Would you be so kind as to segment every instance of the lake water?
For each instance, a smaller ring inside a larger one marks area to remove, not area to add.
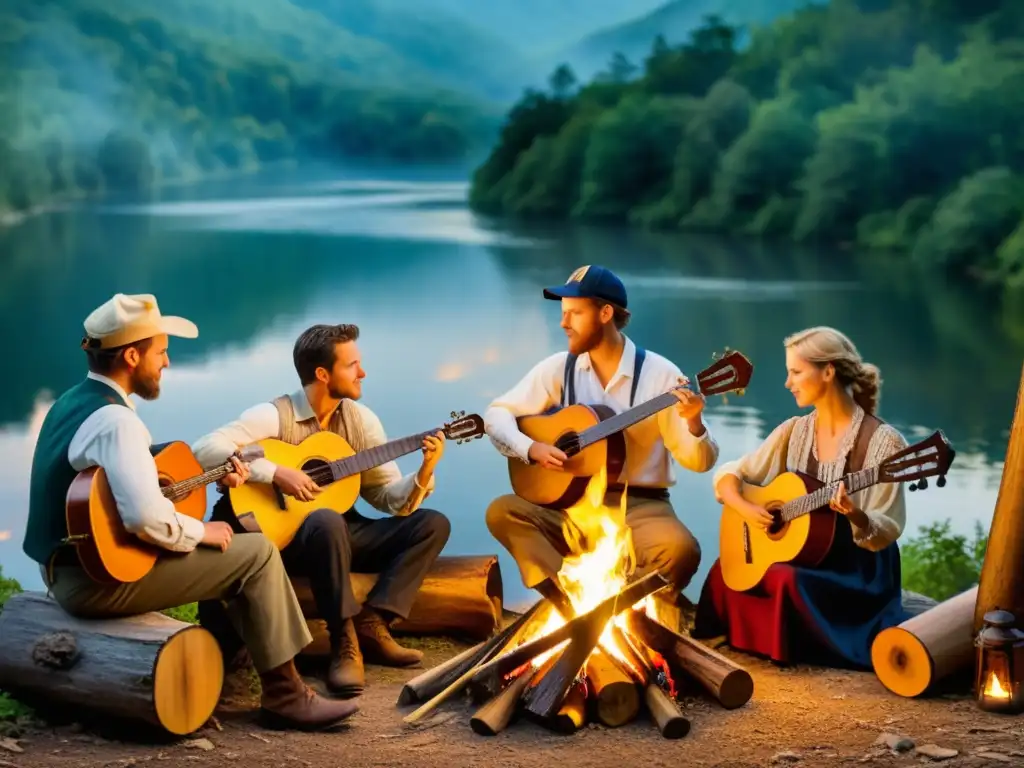
[[[756,365],[746,396],[711,400],[706,415],[725,461],[751,449],[796,407],[784,387],[783,337],[815,323],[835,325],[850,334],[866,358],[880,365],[884,378],[881,415],[914,441],[941,427],[959,452],[946,487],[909,495],[909,529],[949,517],[956,531],[971,534],[975,520],[988,526],[996,499],[1020,370],[1024,340],[1005,331],[993,307],[961,287],[922,277],[884,258],[861,259],[846,251],[797,251],[792,247],[564,226],[524,228],[479,219],[463,205],[468,186],[457,176],[290,174],[165,191],[158,202],[87,205],[37,217],[0,234],[0,322],[7,337],[6,373],[0,383],[0,565],[27,588],[41,587],[38,571],[21,550],[34,436],[52,398],[84,376],[85,364],[78,347],[85,315],[115,292],[154,292],[164,312],[184,315],[199,324],[198,340],[172,340],[162,397],[138,406],[156,441],[195,439],[250,406],[296,388],[290,350],[296,334],[313,322],[358,323],[365,368],[364,401],[380,415],[390,438],[418,432],[447,420],[452,409],[482,414],[490,399],[515,383],[537,360],[564,347],[557,303],[541,299],[541,287],[561,283],[576,266],[599,262],[617,271],[627,286],[634,315],[627,332],[641,344],[666,355],[692,376],[726,346],[744,351]],[[507,602],[514,607],[530,599],[512,562],[486,530],[483,513],[490,499],[509,490],[505,461],[486,440],[448,446],[429,505],[445,511],[454,523],[446,554],[499,553]],[[687,594],[694,599],[716,554],[718,512],[708,476],[678,469],[672,499],[677,513],[701,541],[705,559]],[[398,461],[405,473],[419,466],[417,453]]]

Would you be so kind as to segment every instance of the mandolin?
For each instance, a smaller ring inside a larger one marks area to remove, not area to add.
[[[303,470],[322,490],[314,499],[307,502],[285,495],[276,484],[248,482],[228,491],[231,507],[242,526],[248,530],[259,530],[281,550],[288,545],[307,516],[314,511],[325,507],[342,515],[352,508],[359,496],[361,483],[360,476],[363,472],[419,450],[425,437],[442,430],[447,440],[453,440],[458,444],[481,438],[484,433],[484,421],[477,413],[466,416],[464,412],[451,412],[452,421],[438,428],[394,440],[356,453],[346,440],[334,432],[325,430],[315,433],[297,445],[271,438],[258,441],[268,460],[277,465]]]
[[[842,481],[850,494],[879,483],[892,483],[921,480],[908,488],[912,491],[927,488],[927,477],[938,476],[937,486],[944,487],[946,475],[955,457],[955,451],[940,430],[929,437],[891,456],[876,466],[853,473],[827,484],[802,472],[788,472],[781,474],[765,487],[741,483],[741,494],[747,501],[764,507],[776,520],[766,529],[749,524],[743,514],[724,504],[720,524],[720,567],[725,584],[734,591],[746,591],[758,585],[769,568],[776,563],[788,563],[812,568],[820,564],[833,548],[839,535],[851,536],[849,526],[837,526],[837,514],[827,506]]]
[[[563,509],[570,507],[582,498],[591,478],[605,468],[609,482],[618,477],[625,463],[626,451],[623,430],[677,403],[675,396],[669,391],[619,414],[606,405],[577,404],[553,409],[544,414],[517,418],[518,429],[535,441],[554,445],[569,457],[560,469],[548,469],[534,463],[526,464],[518,459],[509,459],[508,467],[511,484],[515,494],[535,504]],[[744,390],[749,383],[753,370],[751,362],[739,351],[727,351],[710,366],[696,375],[699,393],[709,396]]]
[[[129,583],[137,581],[150,572],[159,557],[169,551],[144,541],[125,529],[104,469],[97,466],[81,471],[73,480],[66,495],[66,521],[69,535],[63,543],[74,545],[83,569],[94,580],[101,583]],[[235,470],[230,461],[204,472],[187,443],[175,441],[162,446],[155,454],[154,459],[163,495],[171,501],[179,513],[202,521],[207,511],[206,485],[220,480]],[[237,452],[236,457],[243,462],[250,462],[263,456],[262,448],[252,446]]]

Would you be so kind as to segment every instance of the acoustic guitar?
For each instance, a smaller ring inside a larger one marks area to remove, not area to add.
[[[527,464],[517,459],[508,459],[509,476],[514,493],[524,499],[538,505],[564,509],[576,504],[583,496],[591,478],[605,468],[609,484],[618,477],[625,463],[626,449],[623,430],[677,403],[675,396],[669,391],[617,415],[610,407],[600,404],[576,404],[564,407],[557,406],[544,414],[519,417],[517,423],[520,430],[535,441],[556,446],[568,456],[561,469],[548,469],[534,463]],[[716,362],[696,375],[697,389],[705,396],[717,395],[735,391],[742,393],[749,383],[753,370],[751,362],[739,351],[726,351]]]
[[[236,488],[229,489],[231,507],[235,515],[246,530],[259,530],[280,549],[288,545],[307,516],[314,511],[326,507],[342,515],[352,508],[359,496],[361,484],[360,475],[365,471],[419,450],[425,437],[442,430],[447,440],[454,440],[458,445],[484,436],[484,421],[477,413],[466,416],[464,412],[451,412],[452,421],[438,428],[394,440],[356,453],[347,441],[336,433],[326,430],[315,433],[295,446],[277,439],[265,439],[258,442],[268,459],[276,465],[303,470],[322,490],[312,501],[303,501],[284,494],[276,484],[248,482]]]
[[[159,557],[169,551],[144,541],[126,530],[114,499],[106,473],[101,467],[91,467],[79,473],[72,482],[66,495],[66,519],[68,534],[63,543],[74,545],[83,570],[94,580],[101,583],[129,583],[137,581],[150,572]],[[219,480],[235,470],[230,461],[205,472],[186,443],[175,440],[163,446],[154,456],[162,494],[171,501],[178,512],[201,521],[206,513],[206,485]],[[236,453],[236,457],[244,463],[263,456],[262,448],[252,446]]]
[[[781,474],[765,487],[741,483],[741,494],[747,501],[764,507],[775,519],[766,529],[750,524],[738,511],[724,504],[720,524],[720,567],[725,584],[735,591],[746,591],[758,585],[771,565],[780,562],[812,568],[820,564],[836,544],[838,535],[851,536],[850,526],[838,526],[837,514],[827,506],[842,481],[850,494],[879,483],[893,483],[921,480],[908,486],[910,491],[927,488],[927,477],[938,476],[937,487],[945,486],[945,478],[956,453],[940,430],[928,438],[902,450],[873,467],[849,474],[827,485],[803,472],[788,472]]]

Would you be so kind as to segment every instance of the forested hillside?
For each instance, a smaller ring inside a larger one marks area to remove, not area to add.
[[[303,7],[288,0],[165,0],[159,4],[135,0],[5,0],[0,13],[0,210],[24,210],[62,195],[112,188],[142,189],[161,179],[178,179],[224,169],[242,169],[295,156],[382,158],[401,160],[448,160],[460,158],[488,132],[494,117],[479,100],[439,86],[444,66],[422,49],[407,57],[380,40],[355,34],[316,11],[312,0]],[[416,22],[409,19],[404,28],[414,35]]]
[[[580,88],[566,67],[553,73],[550,91],[527,93],[510,111],[496,147],[474,176],[470,202],[477,211],[523,217],[572,218],[663,228],[720,232],[903,251],[919,262],[972,278],[1006,284],[1024,283],[1024,3],[1005,0],[835,0],[826,7],[803,9],[755,32],[749,45],[739,50],[735,30],[712,19],[681,46],[656,40],[643,63],[617,57],[601,75]]]
[[[823,4],[823,0],[671,0],[655,9],[624,22],[596,30],[559,53],[560,61],[568,63],[578,76],[590,78],[597,74],[612,54],[618,53],[631,59],[640,59],[649,52],[653,40],[661,34],[669,44],[683,43],[688,39],[692,31],[701,25],[705,17],[713,15],[742,29],[770,22],[779,16],[809,4]]]

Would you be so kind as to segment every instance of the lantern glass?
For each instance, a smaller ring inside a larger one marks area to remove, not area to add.
[[[977,643],[975,691],[978,706],[983,710],[995,712],[1016,713],[1024,710],[1024,698],[1019,678],[1024,668],[1024,633],[1012,627],[1012,616],[1003,611],[996,611],[985,614],[985,628],[978,634]]]

